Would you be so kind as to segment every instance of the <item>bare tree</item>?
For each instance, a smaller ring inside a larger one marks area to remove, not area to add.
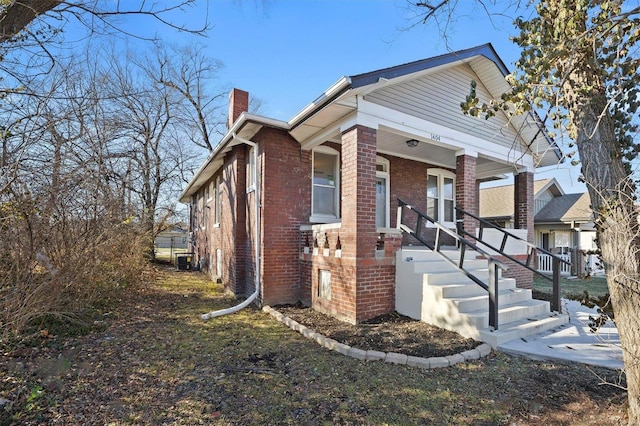
[[[224,121],[219,109],[224,101],[224,94],[213,89],[211,84],[217,73],[222,66],[221,62],[206,57],[202,48],[182,47],[178,48],[157,44],[153,57],[146,57],[144,61],[137,63],[145,72],[149,78],[157,84],[166,88],[178,95],[184,104],[180,111],[179,121],[182,129],[192,144],[210,151],[213,149],[213,137],[224,133],[223,125]]]
[[[174,12],[197,5],[197,0],[182,0],[170,5],[162,5],[156,2],[116,2],[107,0],[97,1],[34,0],[11,0],[0,7],[0,43],[6,42],[28,30],[30,25],[48,18],[52,18],[62,26],[72,18],[76,19],[92,32],[110,29],[118,31],[123,31],[115,21],[117,17],[130,16],[136,16],[145,17],[159,22],[170,28],[181,31],[197,34],[203,34],[208,27],[205,15],[205,20],[199,28],[193,28],[174,22],[170,15]],[[208,2],[204,2],[205,8]]]

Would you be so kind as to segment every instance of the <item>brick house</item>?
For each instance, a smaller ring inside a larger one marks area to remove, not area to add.
[[[396,309],[397,252],[415,241],[401,232],[396,213],[398,199],[406,200],[448,228],[455,228],[455,206],[477,215],[479,183],[507,174],[515,174],[514,227],[526,229],[529,241],[533,240],[533,167],[558,163],[559,153],[533,115],[510,118],[502,114],[490,120],[462,115],[460,104],[468,93],[471,80],[476,80],[478,97],[485,100],[498,97],[510,87],[504,78],[509,72],[490,44],[363,74],[341,78],[287,122],[247,113],[249,93],[234,88],[229,97],[229,129],[182,193],[179,201],[190,204],[193,249],[203,269],[237,295],[249,295],[259,286],[258,304],[273,305],[300,302],[353,324]],[[465,226],[474,227],[473,219],[465,218]]]

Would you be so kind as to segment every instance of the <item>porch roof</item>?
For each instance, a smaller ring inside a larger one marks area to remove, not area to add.
[[[511,88],[505,77],[510,73],[508,69],[495,51],[492,45],[488,43],[483,45],[405,64],[347,77],[343,77],[330,87],[320,96],[288,121],[291,135],[302,144],[303,148],[310,148],[332,138],[337,138],[340,128],[335,125],[349,115],[363,109],[364,96],[376,91],[411,80],[415,80],[421,77],[462,64],[468,65],[494,98],[498,98]],[[511,125],[527,145],[526,149],[537,159],[537,166],[552,165],[562,161],[563,156],[559,148],[546,132],[537,114],[530,113],[525,115],[510,117]],[[533,153],[529,147],[536,147]]]

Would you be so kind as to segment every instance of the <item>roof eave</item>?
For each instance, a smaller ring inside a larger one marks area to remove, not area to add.
[[[195,186],[201,179],[202,175],[209,166],[229,145],[232,141],[235,135],[241,134],[245,126],[250,123],[258,124],[260,128],[264,126],[289,130],[289,125],[287,122],[245,112],[243,112],[225,134],[198,169],[185,188],[179,196],[179,201],[183,203],[188,203],[190,196],[194,194],[200,186]],[[250,135],[243,135],[244,139],[249,139],[258,132],[256,130]]]
[[[303,123],[308,118],[324,107],[329,104],[351,87],[351,81],[350,77],[344,76],[337,81],[317,98],[301,110],[288,121],[289,128],[292,129]]]

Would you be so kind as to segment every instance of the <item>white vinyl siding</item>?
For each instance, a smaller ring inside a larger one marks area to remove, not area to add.
[[[508,148],[512,148],[517,135],[513,128],[508,124],[507,117],[500,114],[490,120],[462,115],[460,104],[469,93],[471,79],[478,82],[476,90],[481,102],[488,101],[491,97],[487,89],[480,83],[478,78],[468,66],[460,65],[449,69],[445,72],[437,72],[420,78],[381,89],[366,95],[368,101],[444,126],[487,140]]]

